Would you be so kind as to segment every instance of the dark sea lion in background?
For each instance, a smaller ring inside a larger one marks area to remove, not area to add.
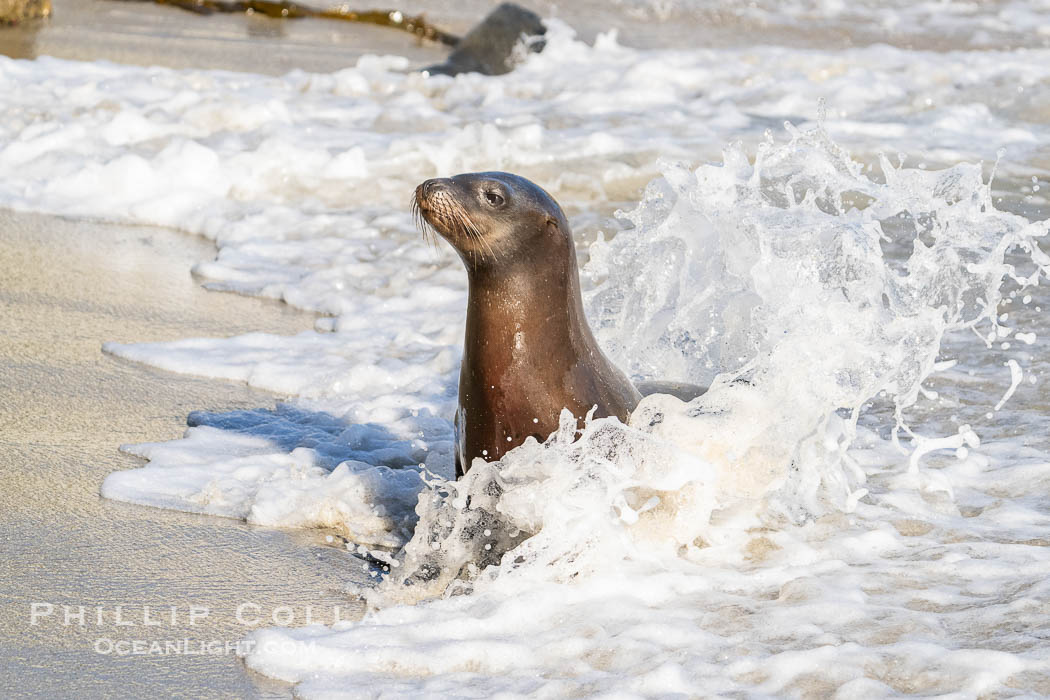
[[[420,15],[413,16],[398,10],[371,10],[353,9],[346,4],[320,9],[288,0],[129,0],[168,5],[202,15],[218,13],[240,13],[257,14],[276,19],[291,19],[314,18],[373,24],[406,31],[420,38],[452,46],[453,50],[446,61],[423,69],[428,74],[457,75],[461,73],[474,72],[490,75],[501,75],[512,71],[518,58],[515,54],[521,44],[529,51],[538,52],[544,48],[546,27],[536,13],[512,3],[501,3],[461,38],[439,28]],[[0,0],[0,24],[24,18],[25,11],[16,11],[20,7],[46,8],[45,17],[50,11],[50,0],[16,0],[10,17],[4,14],[5,0]]]
[[[564,213],[549,194],[528,180],[509,173],[485,172],[424,181],[415,191],[414,208],[424,228],[431,227],[454,247],[468,271],[469,294],[456,426],[456,473],[462,477],[476,457],[493,462],[531,436],[542,442],[558,428],[561,411],[567,407],[580,421],[594,408],[594,417],[615,416],[625,423],[642,396],[626,376],[603,355],[590,329],[583,311],[574,241]]]
[[[527,9],[511,3],[503,3],[497,7],[458,41],[445,63],[424,68],[424,72],[431,74],[455,75],[468,72],[476,72],[488,75],[502,75],[511,71],[515,64],[515,49],[523,43],[530,51],[538,52],[544,49],[546,28],[538,15]]]

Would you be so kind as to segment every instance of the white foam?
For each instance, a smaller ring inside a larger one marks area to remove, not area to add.
[[[194,425],[181,440],[123,446],[122,450],[150,461],[144,468],[111,473],[100,490],[105,498],[185,511],[243,519],[250,523],[278,527],[335,528],[355,543],[397,548],[410,537],[416,518],[414,511],[419,494],[424,488],[423,475],[428,468],[449,477],[451,442],[446,421],[422,415],[384,425],[359,423],[349,426],[329,414],[280,405],[276,411],[261,410],[220,414],[191,414]]]

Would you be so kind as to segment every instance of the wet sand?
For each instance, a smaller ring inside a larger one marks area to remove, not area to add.
[[[246,672],[236,654],[114,656],[95,652],[97,639],[238,641],[251,629],[236,620],[236,607],[246,601],[245,621],[268,616],[279,606],[290,606],[300,625],[310,604],[322,621],[340,604],[350,618],[353,604],[341,589],[363,575],[347,552],[325,544],[324,533],[272,531],[250,527],[236,520],[185,514],[101,500],[97,491],[111,471],[137,466],[138,461],[117,451],[121,443],[172,439],[183,434],[188,411],[272,407],[277,397],[236,384],[163,373],[102,354],[102,341],[144,341],[199,336],[222,336],[259,330],[289,334],[312,327],[313,316],[277,303],[205,291],[190,277],[190,265],[215,253],[207,241],[170,230],[91,223],[0,211],[0,537],[3,564],[0,581],[0,697],[288,696],[287,687]],[[33,602],[53,603],[54,614],[30,623]],[[189,606],[208,607],[210,616],[189,625]],[[150,606],[161,626],[143,626],[143,606]],[[117,626],[114,615],[116,605],[124,605],[123,618],[134,626]],[[65,624],[63,605],[73,606],[70,624]],[[98,626],[95,606],[103,606],[103,624]],[[83,627],[76,616],[82,604],[86,609]],[[170,606],[177,607],[175,625],[170,621]]]

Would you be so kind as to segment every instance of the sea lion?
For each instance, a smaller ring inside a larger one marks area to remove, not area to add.
[[[415,189],[413,208],[425,235],[430,227],[453,246],[467,269],[469,284],[466,327],[456,420],[456,477],[464,475],[476,458],[494,462],[531,436],[543,441],[558,428],[560,412],[567,408],[581,421],[593,409],[593,417],[614,416],[625,422],[642,397],[626,376],[605,357],[590,330],[583,310],[575,248],[569,225],[559,205],[546,191],[522,177],[502,172],[481,172],[425,181]]]
[[[512,3],[503,3],[492,11],[460,40],[444,63],[433,65],[422,70],[429,75],[457,75],[461,73],[475,72],[487,75],[501,75],[510,72],[518,61],[516,53],[521,45],[531,52],[540,52],[545,46],[546,27],[536,13]]]

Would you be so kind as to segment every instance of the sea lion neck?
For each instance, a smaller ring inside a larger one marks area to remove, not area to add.
[[[468,312],[465,333],[465,353],[472,357],[488,357],[501,365],[505,363],[529,365],[538,364],[568,367],[578,362],[594,342],[584,313],[575,256],[561,264],[496,270],[479,268],[469,274]]]
[[[531,260],[518,260],[511,264],[486,265],[468,268],[469,294],[469,305],[472,312],[526,326],[543,326],[548,332],[559,333],[561,328],[584,321],[578,269],[574,251],[570,244],[569,250]]]

